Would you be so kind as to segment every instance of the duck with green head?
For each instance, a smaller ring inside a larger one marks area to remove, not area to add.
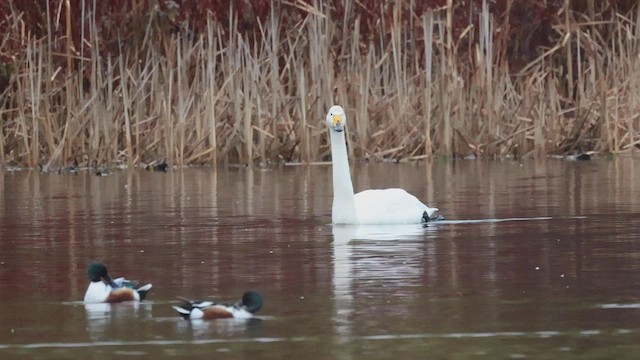
[[[248,291],[243,294],[242,299],[233,304],[216,303],[212,301],[204,301],[200,302],[183,299],[184,303],[179,306],[172,306],[184,319],[219,319],[223,318],[246,319],[252,318],[255,313],[260,310],[263,304],[262,295],[255,291]]]
[[[108,275],[108,271],[105,265],[96,261],[89,264],[88,268],[88,272],[90,283],[85,294],[84,303],[116,303],[126,301],[142,301],[153,284],[148,284],[136,288],[137,282],[128,280],[123,277],[113,279]]]

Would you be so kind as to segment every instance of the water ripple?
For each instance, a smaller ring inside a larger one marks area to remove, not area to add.
[[[319,337],[309,336],[298,336],[296,337],[260,337],[244,339],[212,339],[190,340],[157,340],[135,341],[109,341],[61,343],[4,344],[0,344],[0,350],[7,349],[77,348],[92,347],[133,346],[156,346],[179,345],[253,343],[272,343],[317,341]],[[591,330],[563,331],[537,331],[533,332],[517,331],[491,332],[469,332],[435,333],[393,334],[354,336],[343,336],[341,340],[356,341],[408,340],[415,339],[462,339],[485,338],[507,338],[522,337],[545,338],[568,336],[590,337],[603,334],[605,330]],[[639,330],[631,329],[614,329],[605,331],[610,335],[620,335],[637,334]]]

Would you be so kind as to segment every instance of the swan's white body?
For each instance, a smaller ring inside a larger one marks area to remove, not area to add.
[[[353,185],[350,175],[344,129],[346,122],[346,115],[341,106],[333,106],[329,111],[326,120],[329,127],[331,142],[333,174],[333,186],[334,190],[332,212],[332,223],[337,224],[404,224],[419,223],[423,221],[424,211],[430,217],[436,213],[438,209],[429,207],[403,189],[394,188],[388,189],[366,190],[354,195]]]

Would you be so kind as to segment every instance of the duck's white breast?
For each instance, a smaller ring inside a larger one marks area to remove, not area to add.
[[[89,285],[85,294],[84,301],[86,303],[98,303],[105,302],[110,293],[112,289],[112,287],[102,282],[91,282]]]

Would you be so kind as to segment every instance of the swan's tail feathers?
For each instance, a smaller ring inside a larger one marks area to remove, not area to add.
[[[147,284],[137,289],[136,290],[140,296],[140,301],[144,300],[146,296],[148,291],[152,288],[152,284]]]
[[[445,219],[443,215],[438,214],[436,209],[436,211],[433,212],[431,216],[429,215],[427,211],[424,211],[422,217],[422,221],[426,223],[428,222],[435,221],[441,221]]]

